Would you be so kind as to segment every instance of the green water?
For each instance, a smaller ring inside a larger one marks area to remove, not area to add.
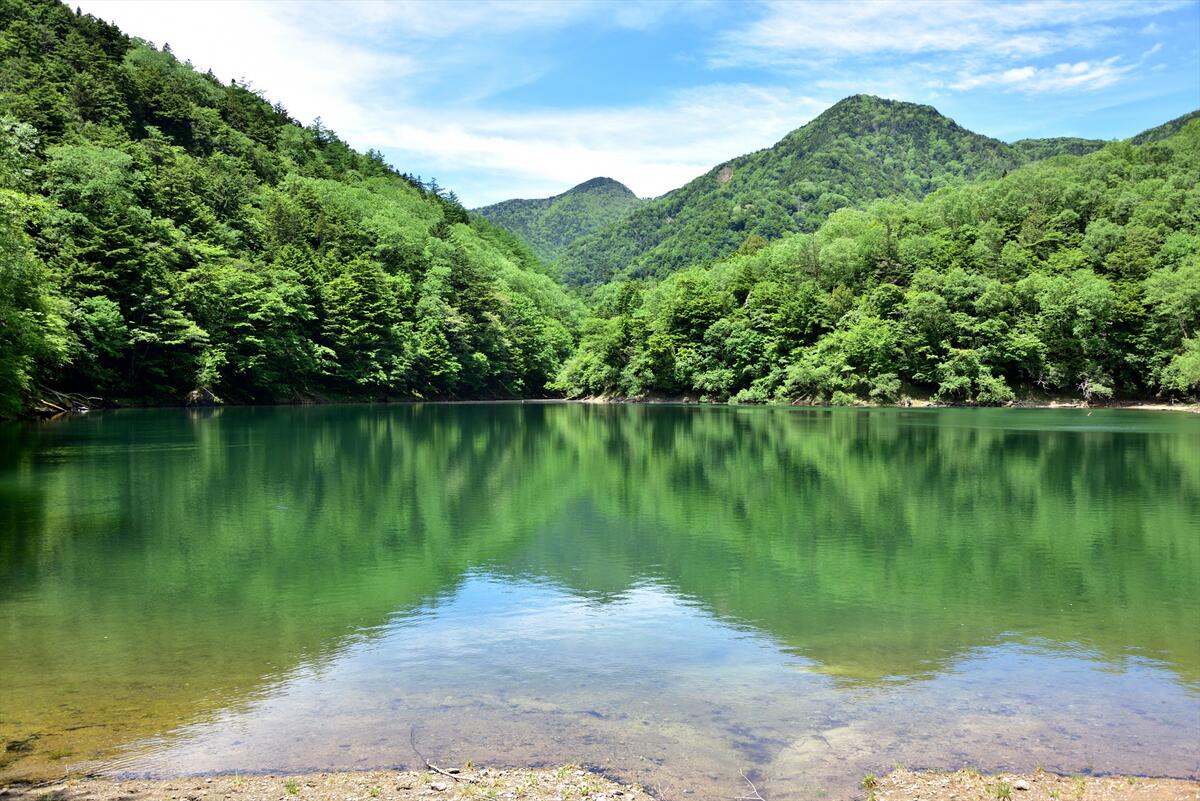
[[[1200,416],[1164,413],[1040,410],[846,410],[549,404],[480,404],[125,411],[49,423],[0,427],[0,744],[0,780],[80,768],[160,774],[416,765],[409,734],[438,763],[587,763],[655,787],[666,797],[737,795],[743,770],[773,799],[838,796],[865,774],[892,766],[1014,768],[1188,776],[1200,773]]]

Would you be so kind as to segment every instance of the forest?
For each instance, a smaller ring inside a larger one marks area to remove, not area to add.
[[[546,262],[555,262],[573,242],[608,226],[618,224],[642,202],[630,189],[614,179],[599,177],[587,181],[553,197],[537,199],[512,199],[474,210],[479,215],[516,234],[533,249],[536,254]]]
[[[937,188],[969,180],[997,177],[1028,161],[1065,153],[1085,153],[1103,146],[1103,141],[1068,138],[1025,140],[1010,144],[966,130],[929,106],[856,94],[837,103],[771,147],[727,161],[694,180],[633,211],[626,218],[570,243],[559,261],[566,282],[587,288],[617,278],[661,278],[676,270],[734,253],[749,235],[773,240],[789,233],[813,231],[836,210],[888,198],[919,199]]]
[[[1063,156],[1023,167],[1002,178],[945,188],[920,201],[894,199],[835,211],[815,233],[790,235],[772,243],[751,235],[734,256],[714,264],[679,270],[660,282],[627,279],[597,289],[579,347],[565,365],[555,384],[569,395],[692,395],[705,399],[756,402],[801,400],[842,405],[866,400],[888,403],[925,395],[946,403],[1004,404],[1029,391],[1092,400],[1153,395],[1192,396],[1200,389],[1200,200],[1200,122],[1192,122],[1167,139],[1142,145],[1118,141],[1085,156]]]
[[[390,168],[378,153],[355,152],[318,121],[303,126],[244,85],[222,83],[150,45],[54,1],[0,3],[0,411],[16,414],[45,386],[131,403],[177,403],[197,388],[230,402],[368,397],[510,397],[540,393],[571,348],[584,306],[552,278],[531,251],[511,234],[465,211],[449,191]]]
[[[1002,404],[1032,392],[1083,398],[1194,397],[1200,390],[1200,123],[1180,119],[1125,143],[1065,138],[1004,143],[966,131],[927,107],[855,95],[769,149],[722,164],[682,189],[644,204],[618,182],[586,183],[554,199],[508,203],[511,231],[463,208],[453,192],[388,165],[379,152],[357,153],[319,120],[303,125],[249,86],[200,72],[171,53],[52,0],[1,0],[0,16],[0,415],[15,416],[74,392],[104,404],[242,403],[369,399],[692,396],[715,401],[897,402],[925,395],[946,403]]]

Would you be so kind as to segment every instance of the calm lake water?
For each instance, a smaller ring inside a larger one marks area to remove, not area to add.
[[[152,774],[417,766],[409,735],[438,764],[589,764],[657,789],[665,798],[727,798],[742,793],[742,770],[773,800],[845,796],[868,773],[905,765],[1195,776],[1200,770],[1200,416],[1165,413],[1040,410],[852,410],[555,404],[469,404],[123,411],[45,424],[0,426],[0,744],[0,781],[83,765],[117,773]]]

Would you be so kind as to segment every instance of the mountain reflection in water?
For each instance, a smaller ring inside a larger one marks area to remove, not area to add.
[[[931,767],[1033,768],[1195,775],[1200,762],[1200,417],[1124,411],[858,410],[556,404],[453,404],[115,412],[44,425],[0,427],[0,740],[25,744],[0,753],[0,779],[53,773],[82,762],[117,771],[163,773],[414,765],[409,727],[438,761],[510,764],[588,762],[676,797],[685,787],[733,796],[743,770],[776,800],[836,791],[896,762]]]

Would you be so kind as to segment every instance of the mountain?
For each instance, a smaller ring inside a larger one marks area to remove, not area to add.
[[[961,183],[918,200],[894,200],[837,210],[813,233],[793,234],[716,261],[699,262],[655,282],[626,281],[598,287],[581,341],[555,383],[569,396],[687,396],[718,401],[831,403],[896,402],[910,396],[948,403],[1004,405],[1020,398],[1073,397],[1085,402],[1115,398],[1200,398],[1200,197],[1194,177],[1200,173],[1200,118],[1154,143],[1113,142],[1094,152],[1033,162],[998,178]]]
[[[516,234],[527,243],[539,257],[548,262],[554,262],[564,249],[578,238],[617,221],[643,202],[622,183],[607,177],[596,177],[558,195],[540,199],[514,199],[473,210],[478,214]]]
[[[1147,130],[1131,138],[1131,142],[1138,145],[1161,141],[1176,133],[1193,120],[1200,119],[1200,110],[1195,110],[1160,125]]]
[[[5,4],[0,24],[0,414],[15,414],[36,401],[51,409],[68,402],[43,387],[146,403],[178,403],[186,396],[249,401],[321,398],[536,396],[570,350],[582,308],[513,235],[468,212],[440,190],[395,171],[377,152],[357,153],[318,121],[306,127],[237,81],[226,84],[92,16],[48,0]]]
[[[1025,161],[1035,161],[1062,155],[1084,155],[1101,148],[1108,143],[1104,140],[1073,137],[1053,137],[1049,138],[1025,139],[1016,141],[1011,144],[1012,148],[1018,152]]]
[[[844,99],[770,148],[726,161],[681,188],[641,206],[623,219],[571,244],[559,260],[565,280],[576,285],[600,284],[618,275],[633,277],[664,276],[684,266],[730,254],[752,235],[772,240],[788,232],[813,230],[836,209],[878,198],[920,198],[940,187],[978,178],[997,177],[1026,162],[1051,155],[1088,152],[1104,145],[1099,140],[1027,140],[1015,146],[968,131],[929,106],[859,95]]]

